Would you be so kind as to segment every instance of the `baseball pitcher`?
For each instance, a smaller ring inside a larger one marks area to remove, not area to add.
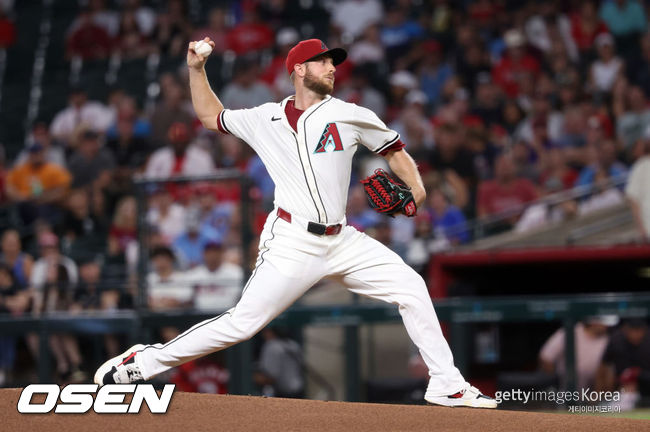
[[[225,108],[210,87],[204,68],[207,58],[205,44],[215,45],[205,37],[197,54],[194,41],[190,43],[187,56],[192,100],[197,116],[206,128],[239,137],[257,152],[275,183],[275,208],[268,216],[260,240],[256,265],[237,305],[220,315],[197,324],[166,344],[137,345],[103,364],[96,372],[94,380],[97,384],[130,383],[148,379],[171,368],[251,338],[322,278],[335,279],[352,292],[397,305],[408,333],[418,348],[431,374],[425,397],[426,402],[440,405],[496,408],[496,401],[469,384],[454,365],[452,353],[443,335],[424,280],[395,253],[377,241],[346,224],[345,210],[353,156],[360,145],[386,158],[391,169],[403,182],[398,181],[381,170],[363,181],[371,207],[384,214],[413,216],[425,199],[425,191],[415,163],[405,150],[399,134],[389,128],[370,110],[332,97],[335,67],[346,59],[347,52],[340,48],[329,49],[318,39],[303,40],[290,50],[286,60],[286,68],[295,88],[295,94],[278,103],[271,102],[250,109],[232,110]]]

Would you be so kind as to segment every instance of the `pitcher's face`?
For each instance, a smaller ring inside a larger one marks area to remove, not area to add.
[[[335,79],[334,76],[336,69],[333,64],[332,57],[324,56],[312,61],[305,63],[306,69],[306,73],[304,79],[304,83],[305,87],[321,95],[329,95],[333,93]]]

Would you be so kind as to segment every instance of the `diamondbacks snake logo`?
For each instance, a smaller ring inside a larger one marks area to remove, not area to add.
[[[335,123],[328,123],[325,128],[318,142],[317,147],[314,152],[315,154],[322,153],[329,153],[335,151],[342,151],[344,150],[338,129]]]

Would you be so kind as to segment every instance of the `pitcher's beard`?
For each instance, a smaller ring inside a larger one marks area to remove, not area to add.
[[[333,90],[333,83],[329,84],[326,80],[319,80],[312,74],[307,70],[304,80],[304,86],[310,90],[320,95],[324,96],[332,94]]]

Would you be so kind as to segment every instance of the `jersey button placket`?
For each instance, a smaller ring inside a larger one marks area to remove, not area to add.
[[[320,198],[316,183],[315,173],[310,162],[310,156],[308,152],[308,143],[306,143],[304,137],[305,137],[306,117],[317,107],[321,104],[316,105],[311,107],[302,114],[298,120],[297,125],[297,134],[292,130],[298,142],[298,149],[307,181],[308,188],[312,197],[313,197],[319,216],[318,223],[327,223],[325,216],[326,212],[320,200]]]

